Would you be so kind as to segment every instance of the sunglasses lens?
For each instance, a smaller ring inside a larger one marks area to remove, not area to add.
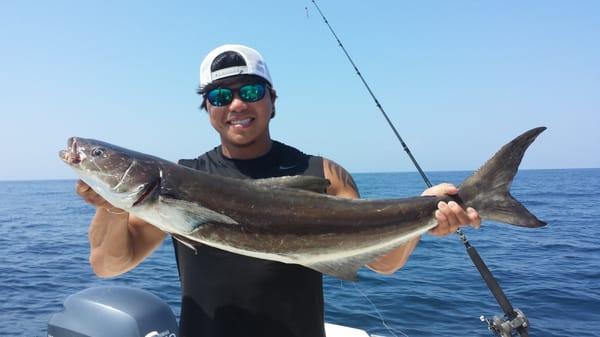
[[[265,84],[261,83],[255,84],[250,84],[242,86],[238,89],[239,95],[242,101],[247,102],[256,102],[260,100],[265,96],[266,88]],[[231,103],[233,99],[233,89],[227,88],[216,88],[207,92],[207,98],[210,103],[214,106],[218,106],[220,107],[225,106]]]
[[[256,102],[262,99],[265,95],[265,85],[261,83],[257,84],[251,84],[240,87],[239,92],[240,97],[243,101],[248,102]]]
[[[207,93],[207,98],[210,103],[215,106],[224,106],[230,104],[233,99],[233,93],[231,89],[227,88],[217,88],[212,90]]]

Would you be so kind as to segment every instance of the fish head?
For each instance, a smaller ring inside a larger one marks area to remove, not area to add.
[[[162,174],[159,164],[159,159],[148,155],[123,148],[104,142],[96,140],[76,137],[70,137],[68,141],[67,148],[59,152],[59,156],[63,161],[74,169],[80,178],[105,199],[114,206],[128,210],[151,199],[155,191],[159,188]]]

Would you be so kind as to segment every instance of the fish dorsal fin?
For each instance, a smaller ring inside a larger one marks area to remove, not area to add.
[[[253,180],[252,183],[258,186],[269,188],[270,187],[282,187],[299,189],[319,193],[324,193],[326,189],[330,184],[329,180],[322,178],[314,176],[303,176],[298,175],[294,176],[287,176],[261,179]]]

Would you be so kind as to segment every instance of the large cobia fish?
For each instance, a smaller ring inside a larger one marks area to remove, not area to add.
[[[297,264],[344,279],[355,279],[358,268],[436,226],[434,215],[438,202],[454,200],[462,205],[476,208],[482,218],[525,227],[539,227],[545,225],[509,194],[509,189],[526,149],[545,128],[539,127],[526,132],[504,146],[482,167],[460,185],[458,196],[426,197],[379,200],[350,200],[317,193],[328,186],[328,181],[317,177],[293,176],[257,180],[227,178],[198,171],[152,156],[129,150],[99,141],[81,138],[69,138],[67,149],[60,152],[60,157],[76,171],[80,178],[113,205],[139,217],[188,244],[204,244],[232,252],[259,258]]]

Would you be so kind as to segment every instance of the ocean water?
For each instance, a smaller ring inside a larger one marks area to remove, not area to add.
[[[577,169],[573,170],[527,170],[518,172],[511,192],[541,219],[549,222],[545,228],[530,229],[485,222],[480,230],[466,229],[467,236],[491,269],[514,306],[523,310],[530,320],[530,336],[600,336],[600,169]],[[27,182],[0,182],[0,336],[16,336],[37,337],[46,336],[46,324],[51,314],[59,312],[66,297],[89,287],[101,285],[125,285],[145,289],[157,295],[171,305],[175,313],[179,314],[179,289],[177,272],[170,240],[137,268],[122,276],[109,279],[100,279],[93,274],[88,263],[87,227],[94,211],[74,194],[74,181],[31,181]],[[457,236],[451,235],[443,238],[424,237],[406,266],[391,276],[378,275],[363,268],[356,283],[325,277],[326,321],[362,329],[372,334],[387,336],[493,336],[478,317],[498,315],[501,311],[471,262]],[[419,194],[424,186],[417,173],[355,174],[362,196],[366,198],[406,197]],[[460,182],[469,172],[436,172],[429,175],[433,182]]]

